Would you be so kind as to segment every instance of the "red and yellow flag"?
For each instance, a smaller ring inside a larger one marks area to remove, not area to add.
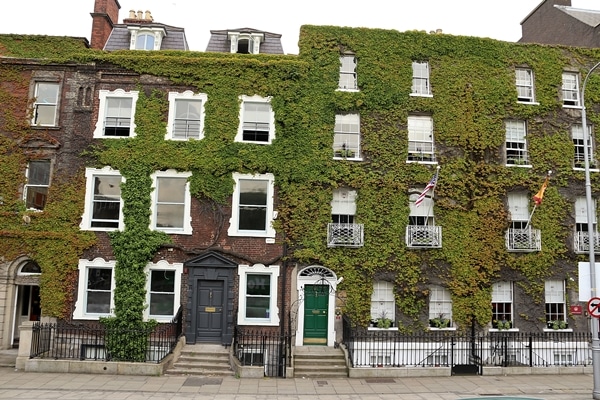
[[[544,194],[549,182],[549,175],[547,175],[544,182],[541,187],[539,191],[533,196],[533,200],[536,206],[539,206],[542,202],[542,201]]]

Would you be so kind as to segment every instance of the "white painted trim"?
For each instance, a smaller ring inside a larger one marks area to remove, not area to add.
[[[275,238],[276,232],[272,225],[275,214],[274,209],[274,175],[269,173],[265,174],[258,174],[254,175],[248,174],[233,173],[234,187],[232,202],[232,214],[230,220],[230,225],[228,231],[228,236],[239,236]],[[267,206],[266,216],[267,215],[266,227],[265,231],[247,231],[238,229],[239,217],[239,180],[257,180],[268,181]]]
[[[278,303],[278,280],[280,269],[279,265],[272,265],[266,266],[262,264],[256,264],[252,265],[239,265],[238,269],[239,281],[239,309],[237,317],[237,325],[278,326],[280,321]],[[267,274],[270,276],[270,295],[269,318],[246,318],[245,314],[246,304],[246,286],[248,273]]]
[[[191,199],[189,178],[192,176],[192,172],[178,172],[172,169],[165,171],[157,171],[151,175],[152,182],[151,207],[150,224],[149,229],[152,230],[162,231],[171,234],[177,234],[190,235],[192,234]],[[186,179],[185,191],[184,196],[185,198],[183,219],[182,224],[182,228],[162,228],[156,227],[157,220],[156,215],[157,209],[156,205],[158,198],[158,191],[156,190],[157,178],[167,178]]]

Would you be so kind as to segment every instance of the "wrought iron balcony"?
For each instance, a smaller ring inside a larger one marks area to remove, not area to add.
[[[328,247],[362,247],[364,244],[364,224],[348,223],[329,223],[328,226],[327,243]]]
[[[408,225],[406,228],[406,245],[410,248],[442,248],[442,231],[441,226],[417,225]]]
[[[574,251],[577,253],[585,253],[589,252],[589,232],[577,231],[574,237]],[[600,235],[595,231],[594,238],[594,253],[600,253]]]
[[[505,237],[506,247],[509,252],[532,252],[541,250],[541,231],[530,227],[525,229],[509,228],[506,232]]]

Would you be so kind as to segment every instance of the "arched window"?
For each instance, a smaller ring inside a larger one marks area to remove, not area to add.
[[[36,262],[32,261],[27,261],[27,262],[23,264],[20,268],[18,272],[18,275],[28,275],[41,274],[41,269],[39,265]]]
[[[138,50],[154,50],[154,44],[155,40],[154,35],[150,34],[141,34],[137,36],[136,41],[135,49]]]

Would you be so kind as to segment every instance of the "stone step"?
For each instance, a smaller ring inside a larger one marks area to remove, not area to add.
[[[196,345],[187,345],[182,348],[179,357],[174,361],[173,366],[166,371],[164,375],[186,375],[209,376],[230,376],[233,374],[229,361],[229,349],[219,345],[194,344]]]
[[[171,368],[166,371],[164,375],[171,376],[193,375],[196,376],[230,376],[234,373],[231,370],[223,371],[212,369],[200,369],[194,368],[190,369],[182,368]]]
[[[345,356],[342,350],[328,347],[306,346],[295,348],[294,357],[294,375],[298,377],[317,378],[325,378],[348,377],[348,371]]]

